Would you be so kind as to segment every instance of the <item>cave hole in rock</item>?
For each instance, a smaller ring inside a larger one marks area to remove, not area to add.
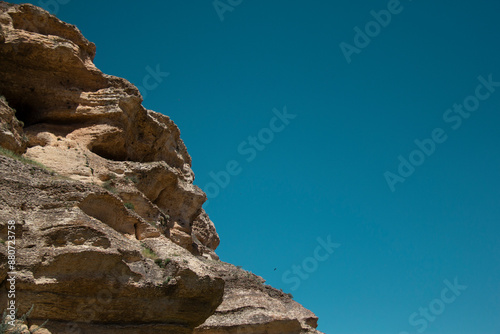
[[[11,99],[7,98],[7,103],[8,101],[9,106],[15,110],[15,117],[20,121],[24,123],[24,127],[35,124],[37,120],[36,119],[37,112],[36,108],[31,105],[31,104],[24,101],[20,101],[15,99]]]
[[[90,151],[96,154],[105,159],[115,161],[129,161],[128,155],[124,146],[120,145],[115,145],[111,144],[111,145],[104,143],[95,144],[90,147]]]
[[[92,141],[88,146],[88,149],[95,154],[105,159],[115,161],[128,161],[130,157],[127,150],[127,145],[125,135],[119,129],[115,128],[110,130],[99,133]]]

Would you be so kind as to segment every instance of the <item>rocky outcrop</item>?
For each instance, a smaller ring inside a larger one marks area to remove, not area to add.
[[[36,305],[31,319],[51,319],[46,327],[54,333],[63,333],[72,326],[90,333],[118,333],[116,324],[125,331],[151,333],[161,329],[174,333],[189,333],[211,315],[222,300],[224,283],[222,279],[211,274],[204,264],[185,249],[175,244],[162,235],[139,242],[133,235],[134,226],[141,217],[120,204],[120,198],[98,186],[56,176],[51,172],[0,155],[0,238],[7,241],[7,221],[16,220],[17,254],[17,299],[21,313],[25,311],[32,305]],[[0,297],[0,305],[6,305],[5,281],[7,272],[6,261],[2,261],[0,276],[3,291]],[[6,247],[0,247],[0,257],[7,259]]]
[[[281,292],[264,285],[261,278],[218,260],[215,251],[220,241],[214,225],[202,207],[207,197],[194,183],[191,160],[177,127],[167,116],[145,109],[138,89],[124,79],[103,74],[94,65],[95,45],[85,39],[75,26],[63,22],[41,9],[30,4],[14,5],[0,1],[0,146],[14,153],[0,155],[0,237],[4,242],[0,244],[0,305],[6,305],[7,251],[7,221],[16,220],[17,245],[17,298],[20,314],[35,306],[27,325],[34,326],[49,318],[46,327],[53,333],[295,333],[315,333],[317,318]]]
[[[306,334],[321,333],[316,330],[318,318],[311,312],[293,300],[291,296],[266,284],[263,278],[230,264],[219,261],[210,265],[210,269],[214,276],[223,278],[225,282],[223,301],[212,316],[202,325],[195,329],[194,334],[239,334],[243,333],[262,334],[288,334],[299,333]]]
[[[0,46],[0,91],[11,107],[17,110],[16,119],[24,122],[26,136],[19,135],[19,123],[14,122],[12,112],[8,113],[5,101],[1,103],[9,117],[5,117],[5,133],[12,135],[6,148],[22,153],[27,146],[25,155],[42,163],[65,176],[82,181],[104,185],[128,203],[136,204],[143,209],[136,212],[146,214],[142,219],[154,225],[162,225],[162,232],[184,248],[193,248],[192,227],[195,220],[200,229],[213,234],[200,239],[209,241],[205,246],[212,250],[218,237],[210,222],[201,207],[206,198],[205,194],[193,184],[194,175],[191,169],[191,159],[182,140],[177,126],[166,116],[146,109],[141,105],[142,99],[138,90],[126,80],[101,73],[92,63],[95,53],[95,46],[84,38],[75,27],[59,20],[41,9],[31,5],[13,6],[2,2],[0,20],[2,28],[3,42]],[[144,234],[127,232],[143,238]]]
[[[10,107],[4,97],[0,97],[0,143],[2,143],[2,147],[7,149],[16,153],[21,153],[25,152],[27,145],[27,138],[24,134],[22,129],[24,124],[15,117],[15,110]]]

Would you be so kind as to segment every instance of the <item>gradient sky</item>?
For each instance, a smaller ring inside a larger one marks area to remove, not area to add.
[[[197,185],[213,194],[206,208],[222,240],[217,252],[223,261],[236,264],[265,278],[269,284],[293,294],[296,300],[320,316],[318,329],[329,334],[389,334],[393,333],[500,334],[500,205],[500,130],[500,86],[500,46],[495,36],[500,30],[500,1],[433,1],[415,0],[389,1],[219,0],[223,21],[211,1],[172,0],[150,1],[43,0],[31,2],[53,11],[63,20],[76,25],[97,47],[96,64],[103,72],[126,78],[136,85],[147,85],[145,107],[169,115],[176,123],[192,157]],[[411,159],[420,165],[407,172],[404,183],[395,181],[393,192],[383,174],[397,175],[401,159]],[[431,139],[434,129],[443,129],[431,155],[421,155],[415,142]],[[211,181],[228,168],[234,174],[215,188]],[[336,245],[331,255],[318,248],[320,238],[326,243],[328,238]],[[273,117],[285,109],[291,115],[286,125]],[[354,28],[369,29],[370,41],[356,35]],[[352,51],[359,43],[348,64],[339,44]],[[381,15],[384,27],[373,23],[372,10]],[[455,110],[453,105],[465,103],[472,112]],[[155,82],[148,72],[159,69],[162,74]],[[296,268],[308,269],[307,278],[299,278]],[[495,83],[480,87],[479,75]],[[446,285],[456,283],[461,286],[454,294]],[[391,21],[382,13],[389,8]]]

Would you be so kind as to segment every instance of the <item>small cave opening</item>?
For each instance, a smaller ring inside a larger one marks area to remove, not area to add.
[[[95,128],[92,141],[88,144],[87,148],[93,153],[105,159],[115,161],[128,161],[128,154],[126,146],[126,139],[121,129],[115,124],[108,122],[102,122],[104,123],[94,124]]]
[[[95,144],[90,147],[90,151],[103,158],[108,160],[117,161],[128,161],[128,156],[124,146],[117,144],[119,145]]]
[[[37,117],[38,113],[37,110],[32,103],[23,98],[18,98],[9,96],[9,94],[5,94],[6,101],[11,108],[15,110],[15,117],[24,124],[24,127],[32,125],[37,123]]]
[[[36,110],[31,106],[26,104],[16,105],[11,105],[11,107],[16,110],[15,117],[24,124],[24,127],[32,125],[36,123],[35,117],[36,113]]]

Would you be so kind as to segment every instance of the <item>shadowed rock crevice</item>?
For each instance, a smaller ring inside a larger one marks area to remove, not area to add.
[[[128,160],[128,156],[126,148],[126,144],[124,140],[123,135],[119,129],[115,129],[101,136],[96,138],[89,146],[89,150],[94,153],[105,159],[115,161],[124,161]]]
[[[10,98],[9,103],[12,108],[16,110],[16,117],[19,121],[23,122],[24,125],[30,125],[29,122],[31,122],[35,118],[36,112],[35,106],[33,106],[26,104],[21,100],[22,101],[19,101],[14,98]]]

